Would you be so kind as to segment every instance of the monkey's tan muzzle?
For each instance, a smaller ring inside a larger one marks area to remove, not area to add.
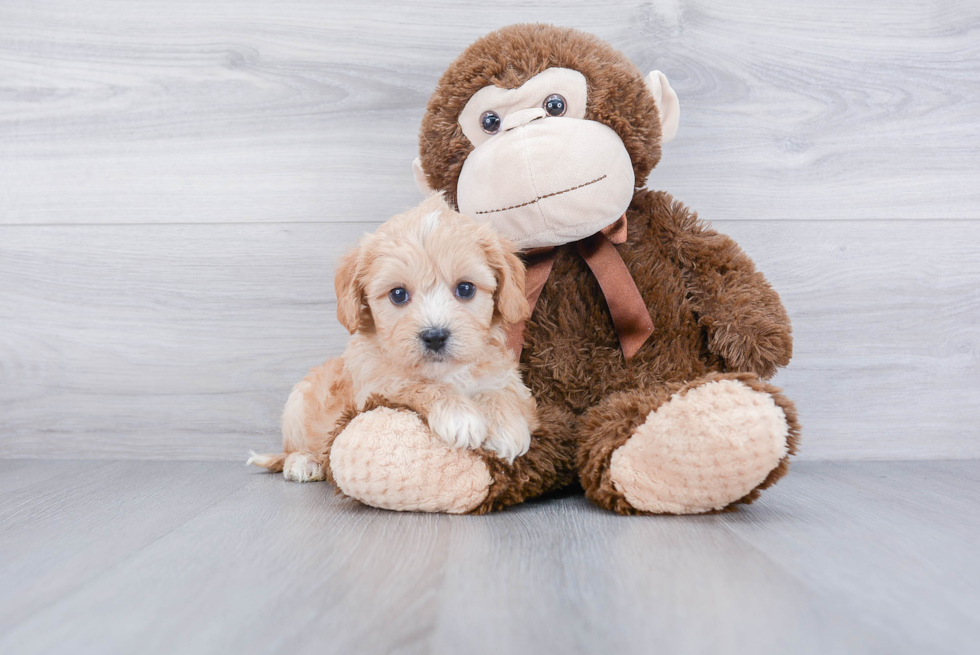
[[[567,117],[544,117],[543,110],[535,108],[513,112],[505,117],[501,132],[475,149],[466,160],[458,181],[457,199],[460,212],[490,224],[502,235],[523,249],[554,246],[586,238],[616,222],[629,206],[634,192],[634,174],[629,154],[616,132],[599,122]]]

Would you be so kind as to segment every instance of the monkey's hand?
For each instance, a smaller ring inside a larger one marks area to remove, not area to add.
[[[746,301],[740,313],[720,311],[701,315],[700,322],[707,330],[709,349],[723,359],[728,370],[735,372],[753,372],[765,379],[772,377],[778,367],[787,365],[792,354],[791,328],[785,312],[774,312],[766,306],[751,306],[751,301]]]
[[[765,379],[775,374],[777,368],[786,365],[792,356],[792,342],[790,321],[778,295],[748,257],[733,240],[701,224],[696,216],[679,203],[674,203],[665,222],[670,225],[673,244],[683,269],[688,291],[688,298],[708,339],[708,349],[723,360],[727,369],[732,372],[752,372]]]

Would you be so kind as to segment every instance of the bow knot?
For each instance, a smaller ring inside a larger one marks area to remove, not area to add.
[[[620,219],[603,230],[574,244],[597,280],[605,298],[626,360],[631,359],[653,332],[653,323],[645,303],[624,261],[614,245],[625,242],[627,230],[625,213]],[[532,311],[549,277],[557,255],[557,248],[537,248],[525,252],[527,269],[525,293]],[[524,321],[512,326],[507,335],[507,347],[519,358],[523,345]]]

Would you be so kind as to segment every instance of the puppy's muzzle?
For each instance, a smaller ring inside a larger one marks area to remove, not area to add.
[[[426,328],[419,333],[419,338],[427,350],[437,353],[443,350],[451,334],[449,330],[445,328]]]

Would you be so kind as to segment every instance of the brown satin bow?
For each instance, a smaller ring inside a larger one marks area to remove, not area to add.
[[[627,267],[614,245],[625,242],[627,229],[625,213],[617,222],[588,238],[575,242],[576,248],[596,278],[605,298],[626,360],[631,359],[653,332],[653,324],[645,303]],[[532,311],[551,272],[557,253],[557,248],[536,248],[526,252],[527,267],[525,293]],[[507,346],[519,358],[522,350],[525,321],[509,328],[507,335]]]

